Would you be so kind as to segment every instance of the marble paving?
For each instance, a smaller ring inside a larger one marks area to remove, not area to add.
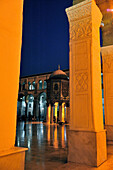
[[[113,142],[109,143],[108,148],[107,146],[108,152],[108,160],[105,162],[100,166],[98,168],[89,166],[72,163],[67,163],[67,152],[68,146],[67,141],[68,137],[67,132],[70,126],[66,125],[54,125],[56,124],[51,125],[47,125],[42,123],[36,122],[31,122],[24,124],[24,122],[20,122],[22,123],[18,123],[17,130],[16,142],[16,146],[25,147],[29,149],[26,153],[25,166],[25,170],[58,170],[56,169],[63,170],[97,170],[112,170],[113,168]]]
[[[25,170],[37,170],[35,169],[42,170],[53,170],[54,168],[58,168],[62,165],[66,163],[67,163],[67,131],[69,128],[69,126],[67,125],[54,125],[56,124],[51,125],[47,125],[42,123],[36,122],[31,122],[24,124],[24,122],[20,122],[17,126],[16,146],[22,147],[26,147],[29,149],[26,153],[25,166]]]

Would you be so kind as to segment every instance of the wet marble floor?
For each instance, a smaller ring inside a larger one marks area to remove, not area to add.
[[[17,131],[16,142],[16,146],[23,147],[27,147],[28,149],[27,153],[26,151],[25,166],[25,170],[37,170],[35,169],[42,170],[52,170],[61,166],[65,163],[67,162],[67,140],[68,136],[67,135],[67,131],[69,128],[69,126],[67,125],[49,125],[38,122],[31,122],[24,124],[24,122],[19,122],[17,125]]]

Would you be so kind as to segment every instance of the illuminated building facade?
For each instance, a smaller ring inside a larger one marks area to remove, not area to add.
[[[69,71],[67,70],[63,71],[59,69],[59,70],[56,71],[52,73],[52,72],[41,74],[25,77],[20,78],[19,89],[18,101],[17,108],[17,115],[19,120],[25,120],[27,117],[27,120],[32,120],[45,121],[47,120],[47,116],[46,113],[48,113],[48,104],[50,104],[51,102],[52,107],[51,112],[53,108],[53,114],[51,118],[52,122],[54,121],[56,122],[55,117],[59,118],[58,120],[60,121],[59,112],[60,108],[61,109],[60,113],[62,113],[64,107],[64,118],[63,122],[66,121],[66,116],[68,110],[70,110],[65,108],[69,108],[69,80],[68,75],[69,77]],[[57,115],[56,111],[56,107],[57,106],[58,117],[55,115]],[[54,96],[53,95],[53,91],[55,95],[53,100],[51,97]],[[59,96],[60,96],[60,98],[56,98]],[[55,87],[52,86],[54,85]],[[54,89],[51,88],[53,87]]]

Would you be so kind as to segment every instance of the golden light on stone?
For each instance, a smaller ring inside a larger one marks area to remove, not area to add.
[[[105,118],[105,127],[107,131],[107,141],[113,141],[113,45],[109,46],[103,47],[102,46],[101,51],[103,63],[103,77],[104,93],[104,102]]]
[[[51,106],[50,103],[48,107],[47,107],[46,120],[47,123],[50,124],[50,118],[51,114],[50,116],[51,112]]]
[[[65,103],[62,103],[62,122],[66,121],[64,120],[65,116]]]
[[[18,87],[19,82],[20,62],[21,51],[22,27],[22,22],[23,4],[23,0],[13,0],[9,1],[5,0],[1,2],[0,3],[0,54],[1,58],[0,67],[0,76],[4,83],[4,85],[0,87],[1,100],[0,103],[0,113],[1,111],[0,118],[0,169],[14,169],[23,170],[24,168],[24,164],[25,150],[27,150],[23,148],[14,147],[15,143],[16,131],[16,117],[17,109]],[[13,85],[13,90],[12,87],[12,83]],[[11,97],[7,97],[7,95],[9,96]]]
[[[68,145],[69,149],[68,156],[68,161],[94,166],[98,166],[102,163],[107,159],[106,142],[106,133],[103,126],[102,100],[101,81],[100,49],[100,45],[99,28],[101,23],[102,15],[99,9],[95,4],[94,0],[86,0],[82,2],[67,9],[66,10],[67,16],[68,14],[70,37],[70,96],[70,130],[68,136]]]
[[[58,102],[55,102],[55,114],[56,124],[57,122],[57,112]]]

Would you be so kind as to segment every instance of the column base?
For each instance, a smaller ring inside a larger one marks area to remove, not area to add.
[[[107,136],[107,141],[113,141],[113,125],[105,125],[105,128],[107,132],[106,138]]]
[[[15,147],[6,151],[0,152],[0,169],[4,170],[8,169],[6,170],[13,170],[11,169],[16,170],[24,170],[25,158],[25,151],[29,149],[26,148]]]
[[[105,161],[107,160],[107,156],[106,141],[106,130],[105,130],[98,132],[89,131],[85,131],[69,130],[68,135],[68,161],[70,162],[74,162],[80,164],[85,164],[90,166],[94,166],[97,167]]]

